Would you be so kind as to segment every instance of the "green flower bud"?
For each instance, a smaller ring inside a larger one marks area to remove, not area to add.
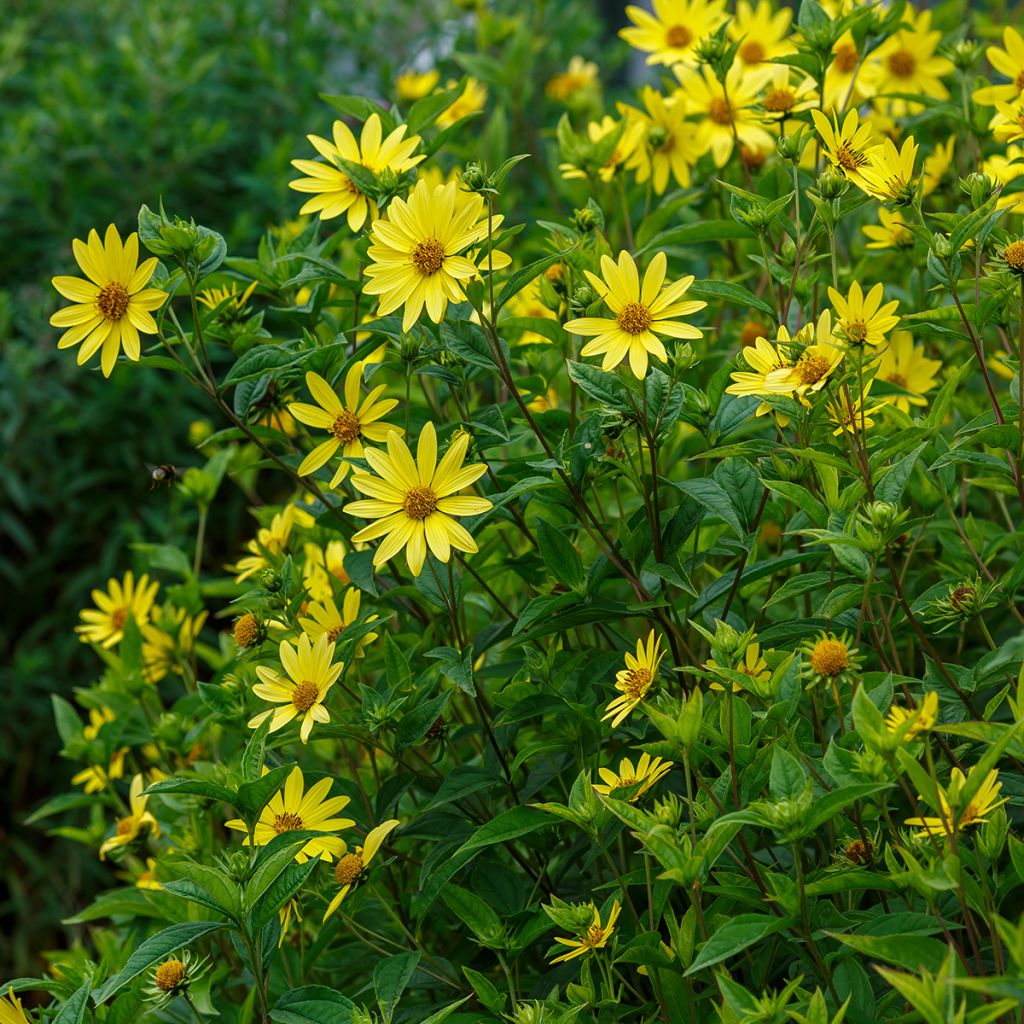
[[[825,199],[831,200],[840,198],[849,190],[850,184],[847,178],[840,172],[830,167],[825,170],[819,177],[817,183],[817,192]]]
[[[280,590],[283,585],[283,579],[280,573],[273,569],[267,568],[260,573],[259,580],[261,586],[268,591],[274,593]]]

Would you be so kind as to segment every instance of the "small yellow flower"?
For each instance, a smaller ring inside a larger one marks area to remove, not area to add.
[[[122,778],[124,774],[124,760],[129,748],[123,748],[114,752],[106,769],[99,765],[89,766],[74,775],[70,782],[75,785],[83,785],[84,793],[91,794],[104,791],[112,780]]]
[[[151,857],[146,857],[146,869],[139,874],[135,881],[136,887],[154,891],[159,891],[164,888],[157,879],[157,862],[155,858]]]
[[[704,336],[700,330],[677,319],[703,309],[707,304],[702,301],[680,301],[694,281],[692,274],[664,287],[667,265],[665,253],[659,251],[645,271],[642,287],[636,263],[631,255],[623,249],[616,264],[608,255],[601,258],[602,279],[586,270],[588,280],[615,315],[615,319],[591,317],[575,319],[564,324],[567,332],[596,338],[582,347],[581,356],[603,355],[602,369],[609,372],[628,356],[631,370],[639,380],[646,376],[649,354],[667,362],[667,354],[658,333],[674,338],[695,339]]]
[[[462,92],[448,108],[441,112],[436,119],[436,124],[440,129],[448,128],[463,118],[483,110],[488,96],[487,88],[472,76],[466,76],[465,85]],[[449,80],[446,84],[446,89],[453,89],[458,83],[454,80]]]
[[[809,110],[818,105],[815,83],[813,79],[805,74],[799,73],[794,76],[793,69],[785,65],[777,65],[762,87],[761,104],[762,113],[765,119],[773,121],[782,121],[796,114]]]
[[[249,554],[240,559],[230,571],[236,573],[235,582],[240,583],[262,569],[270,567],[271,559],[275,559],[283,554],[288,544],[292,528],[296,524],[307,527],[316,522],[310,514],[290,504],[282,511],[274,514],[269,527],[261,527],[258,531],[255,539],[247,543],[246,548]]]
[[[667,188],[670,175],[681,188],[690,186],[692,168],[707,150],[708,142],[694,123],[686,119],[686,105],[677,99],[667,98],[651,86],[645,86],[641,92],[644,112],[623,104],[619,104],[619,111],[628,121],[622,140],[633,150],[626,160],[626,168],[636,172],[636,181],[641,184],[650,180],[656,194],[662,195]],[[635,134],[634,125],[640,125],[640,132]]]
[[[840,394],[828,403],[827,409],[830,419],[835,426],[833,436],[862,431],[874,426],[873,414],[883,409],[886,403],[882,400],[868,407],[868,401],[873,381],[868,381],[864,386],[862,394],[855,394],[851,389],[852,407],[844,394]]]
[[[361,599],[361,591],[351,586],[344,595],[343,606],[340,612],[333,598],[329,597],[322,602],[312,602],[306,610],[309,617],[299,616],[298,621],[300,626],[309,637],[315,640],[326,635],[330,643],[335,643],[342,634],[345,628],[353,624],[359,618]],[[364,655],[366,646],[378,638],[378,633],[369,633],[359,640],[355,654],[356,659]],[[371,615],[366,622],[372,622],[378,619],[378,615]]]
[[[433,92],[440,78],[440,72],[434,68],[424,72],[419,72],[411,70],[400,73],[395,80],[396,93],[399,99],[405,102],[414,102],[423,98]]]
[[[600,913],[596,907],[593,908],[593,919],[586,931],[574,939],[556,937],[555,942],[570,948],[569,952],[553,958],[550,963],[559,963],[573,959],[605,947],[614,930],[621,908],[617,899],[612,905],[607,922],[602,924]]]
[[[248,728],[258,728],[266,719],[271,718],[269,731],[274,732],[301,715],[300,738],[303,743],[307,742],[315,721],[325,725],[331,718],[324,704],[325,697],[345,667],[343,663],[332,664],[335,648],[326,633],[319,636],[312,646],[309,637],[303,632],[294,648],[286,641],[281,641],[279,655],[285,676],[260,664],[255,670],[261,682],[252,687],[254,693],[263,700],[282,706],[259,713],[248,721]]]
[[[736,665],[719,666],[713,659],[708,659],[705,664],[706,669],[712,672],[724,669],[741,674],[749,679],[751,689],[756,693],[763,692],[771,679],[772,673],[761,651],[759,642],[754,641],[746,646]],[[741,693],[746,688],[735,680],[723,675],[722,677],[731,682],[732,693]],[[710,690],[724,691],[725,687],[721,683],[712,681],[709,685]],[[765,653],[771,654],[774,650],[769,650]]]
[[[885,343],[886,335],[899,321],[899,317],[894,314],[899,304],[898,299],[882,304],[884,291],[882,282],[876,283],[865,297],[859,283],[855,281],[851,284],[848,294],[844,296],[834,288],[829,287],[828,295],[837,316],[835,333],[850,346],[863,345],[879,346]]]
[[[299,421],[309,426],[326,431],[331,436],[306,455],[297,471],[299,476],[306,476],[315,472],[332,459],[340,449],[343,457],[331,481],[330,487],[337,487],[351,469],[348,458],[361,458],[363,454],[363,439],[383,443],[390,431],[402,432],[401,428],[379,421],[399,404],[397,399],[382,397],[387,385],[378,385],[361,399],[361,387],[364,365],[362,361],[354,363],[346,375],[343,402],[324,378],[311,371],[306,373],[306,383],[317,404],[291,403],[287,409]]]
[[[153,837],[159,837],[160,831],[159,824],[148,809],[148,796],[143,795],[144,782],[142,774],[135,774],[130,785],[129,802],[130,814],[117,822],[115,834],[104,841],[99,848],[99,859],[104,860],[108,852],[134,842],[144,828],[148,827]]]
[[[846,116],[841,126],[835,113],[831,121],[820,110],[812,110],[811,115],[819,136],[822,141],[828,161],[856,184],[860,185],[862,172],[869,165],[871,157],[879,147],[874,140],[872,128],[869,123],[860,123],[857,111],[853,108]]]
[[[315,831],[325,833],[323,837],[309,840],[295,855],[297,863],[304,863],[310,858],[319,855],[322,860],[329,863],[345,852],[346,844],[342,838],[330,834],[353,826],[355,822],[350,819],[333,817],[351,802],[348,796],[327,797],[333,781],[328,777],[323,778],[306,790],[302,770],[296,766],[289,775],[284,787],[274,795],[262,811],[254,829],[252,839],[258,846],[266,845],[277,836],[290,831]],[[245,833],[249,830],[241,818],[225,822],[226,827]],[[244,840],[244,845],[251,845],[248,833]]]
[[[942,361],[926,358],[923,346],[915,346],[910,331],[893,331],[888,344],[879,357],[875,380],[890,382],[903,389],[907,394],[886,396],[885,400],[908,415],[912,406],[923,407],[927,405],[926,393],[935,386],[937,373],[942,369]]]
[[[849,105],[854,105],[861,95],[856,83],[859,77],[860,55],[851,31],[846,30],[832,47],[832,59],[826,69],[824,85],[823,104],[824,109],[845,110]]]
[[[566,71],[555,75],[548,81],[545,87],[545,93],[550,99],[563,102],[571,99],[581,92],[596,85],[598,77],[598,69],[596,63],[585,61],[581,56],[577,55],[572,57]]]
[[[611,727],[616,728],[645,698],[654,683],[660,663],[665,653],[661,649],[661,638],[657,636],[652,628],[645,643],[641,638],[637,641],[635,658],[629,651],[625,655],[625,668],[617,672],[615,687],[621,694],[609,703],[601,720],[612,719]]]
[[[346,213],[350,230],[359,231],[368,218],[376,217],[376,205],[359,188],[345,172],[342,161],[360,165],[375,173],[387,170],[400,174],[414,167],[424,159],[426,155],[412,156],[421,141],[418,135],[405,138],[406,126],[401,124],[384,138],[381,120],[377,113],[372,113],[363,126],[358,144],[348,125],[336,119],[333,126],[333,143],[315,135],[307,135],[308,139],[327,163],[298,159],[292,161],[292,166],[307,176],[289,182],[289,188],[314,195],[300,208],[300,214],[318,213],[323,221]]]
[[[860,670],[862,660],[858,654],[858,649],[851,645],[850,638],[845,632],[839,635],[829,632],[822,631],[815,639],[809,640],[802,645],[803,664],[802,669],[805,678],[811,683],[824,683],[837,684],[850,678]]]
[[[81,624],[74,628],[83,643],[98,644],[107,649],[111,648],[120,643],[124,636],[124,627],[130,615],[139,628],[148,623],[159,585],[156,581],[150,582],[147,574],[143,574],[136,583],[132,571],[127,571],[121,581],[109,579],[106,593],[98,589],[91,591],[95,608],[82,610],[80,614]]]
[[[934,149],[923,161],[921,179],[923,196],[929,196],[944,181],[952,164],[956,140],[956,136],[950,136],[945,143],[937,143]]]
[[[0,1024],[31,1024],[25,1012],[20,1001],[13,991],[8,991],[0,1000]]]
[[[891,139],[885,139],[880,150],[873,153],[867,166],[862,168],[856,183],[865,192],[883,202],[904,206],[911,204],[916,196],[917,185],[914,172],[918,147],[912,136],[907,136],[898,152]]]
[[[886,723],[889,733],[894,734],[902,730],[903,734],[902,738],[908,742],[913,740],[923,733],[933,729],[937,721],[939,702],[937,692],[929,691],[922,702],[915,708],[911,709],[893,705],[890,709],[886,718]]]
[[[973,798],[963,810],[955,815],[951,806],[969,779],[974,780],[977,774],[977,766],[971,768],[966,778],[959,768],[952,769],[949,792],[939,789],[941,816],[912,817],[905,820],[905,825],[921,827],[921,831],[914,833],[915,837],[946,836],[954,834],[966,827],[987,821],[987,815],[1006,802],[1006,798],[997,800],[1002,785],[998,780],[998,771],[994,769],[988,772]]]
[[[645,134],[645,123],[637,116],[628,116],[623,120],[618,120],[606,114],[600,121],[592,121],[588,123],[587,132],[589,142],[595,147],[603,140],[616,133],[622,131],[614,148],[597,172],[599,179],[606,183],[612,181],[619,170],[624,167],[636,151]],[[585,170],[569,162],[563,162],[558,166],[563,178],[569,180],[586,178],[587,174]]]
[[[257,287],[258,282],[254,280],[239,295],[237,282],[231,281],[230,286],[218,287],[203,290],[197,293],[197,301],[211,310],[220,306],[222,315],[229,318],[237,317],[244,311],[249,299]]]
[[[115,226],[110,224],[102,242],[96,229],[90,231],[87,244],[75,238],[72,243],[75,258],[87,279],[60,275],[52,279],[53,288],[74,304],[58,311],[51,316],[50,325],[67,329],[58,342],[59,350],[81,344],[77,358],[78,365],[82,365],[101,349],[101,368],[105,377],[109,378],[121,348],[130,360],[138,361],[141,353],[140,334],[156,334],[158,328],[150,312],[163,305],[168,296],[164,291],[146,287],[159,262],[154,256],[138,264],[138,234],[131,233],[123,244]]]
[[[741,396],[755,396],[760,397],[785,394],[790,390],[786,375],[792,368],[792,362],[783,351],[782,346],[771,342],[766,337],[758,336],[753,343],[742,348],[740,354],[749,370],[736,370],[729,375],[733,383],[726,388],[726,393]],[[755,412],[759,416],[773,412],[772,405],[762,401]],[[789,341],[789,335],[784,325],[779,328],[780,340]]]
[[[899,214],[884,208],[879,208],[879,225],[865,225],[862,229],[863,233],[870,239],[865,248],[877,250],[911,248],[915,240]]]
[[[387,837],[400,822],[395,819],[391,819],[369,831],[363,846],[357,846],[354,851],[340,856],[334,871],[336,881],[341,887],[329,904],[323,918],[324,923],[335,912],[350,890],[361,878]]]
[[[1003,33],[1004,48],[993,46],[986,48],[986,57],[994,69],[1009,79],[1008,83],[997,85],[991,85],[975,90],[972,97],[975,103],[992,107],[998,103],[1014,103],[1024,99],[1024,38],[1019,31],[1011,26],[1005,26]]]
[[[756,7],[748,0],[738,0],[734,17],[729,22],[728,33],[731,40],[741,42],[736,54],[739,62],[748,69],[793,52],[795,48],[789,38],[789,30],[793,11],[786,6],[774,7],[770,0],[758,0]]]
[[[598,769],[602,784],[594,784],[594,790],[606,796],[611,796],[617,790],[630,788],[639,785],[638,789],[628,798],[630,803],[634,803],[651,789],[673,767],[673,763],[658,757],[653,758],[646,752],[640,756],[635,769],[630,759],[624,758],[620,761],[618,773],[603,767]]]
[[[154,621],[144,624],[141,628],[143,639],[143,678],[150,683],[156,683],[166,677],[168,673],[183,674],[182,661],[189,658],[208,616],[205,610],[194,616],[187,614],[186,610],[172,605],[166,605],[159,609],[154,609]]]
[[[725,21],[724,0],[654,0],[654,14],[638,6],[627,6],[626,13],[633,25],[620,31],[620,36],[633,47],[648,53],[647,63],[671,66],[681,63],[693,65],[696,61],[694,50],[701,39],[713,33]]]
[[[377,476],[364,473],[354,473],[351,482],[356,489],[371,497],[345,505],[345,511],[358,517],[377,520],[352,536],[354,544],[385,538],[374,554],[373,565],[381,566],[405,548],[409,570],[418,577],[429,549],[442,562],[450,561],[452,549],[472,553],[479,549],[469,532],[454,517],[479,515],[493,507],[487,498],[456,495],[488,471],[485,464],[462,466],[469,443],[468,433],[458,436],[438,463],[436,431],[432,422],[427,422],[421,431],[415,461],[406,444],[396,432],[390,432],[387,441],[387,452],[371,448],[364,451],[365,458]]]
[[[830,377],[844,359],[845,351],[833,342],[831,314],[828,309],[820,314],[816,325],[806,325],[810,330],[798,333],[797,340],[805,343],[803,347],[789,353],[793,361],[791,368],[770,372],[766,383],[773,388],[785,388],[788,393],[794,394],[803,405],[810,406],[807,395],[816,393],[825,387]]]

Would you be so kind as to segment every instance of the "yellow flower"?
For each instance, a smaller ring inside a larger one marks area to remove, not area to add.
[[[277,792],[263,809],[253,831],[252,840],[258,846],[266,845],[277,836],[290,831],[311,831],[333,833],[355,825],[352,819],[332,817],[348,805],[350,799],[346,796],[326,798],[333,781],[328,777],[319,780],[306,791],[302,770],[296,766],[289,775],[283,789]],[[297,863],[305,863],[309,858],[319,856],[328,863],[345,852],[346,844],[342,838],[326,834],[320,838],[311,839],[294,855]],[[249,831],[242,818],[225,822],[226,827],[245,833]],[[248,833],[244,840],[244,845],[251,844]]]
[[[944,180],[951,166],[955,147],[956,137],[951,135],[945,143],[937,143],[934,149],[923,161],[921,178],[922,184],[922,196],[929,196]]]
[[[772,371],[768,376],[767,385],[773,389],[784,388],[786,393],[795,394],[801,403],[809,408],[808,393],[815,393],[824,388],[832,374],[844,358],[844,350],[833,342],[831,314],[828,309],[820,314],[816,325],[807,325],[798,334],[796,340],[805,346],[791,355],[793,362],[789,368]]]
[[[293,525],[297,523],[304,526],[310,526],[315,521],[309,514],[293,505],[289,505],[279,513],[274,514],[270,527],[262,527],[258,530],[256,539],[248,542],[245,548],[251,553],[241,558],[231,571],[236,573],[235,582],[239,583],[250,577],[260,570],[270,566],[270,559],[280,556],[284,551],[288,543]]]
[[[981,172],[990,176],[1004,187],[997,201],[997,207],[1002,208],[1019,205],[1024,199],[1024,192],[1008,188],[1014,181],[1024,176],[1024,148],[1011,144],[1004,154],[993,154],[984,161],[981,167]]]
[[[611,907],[607,923],[602,924],[600,912],[593,906],[593,919],[587,930],[574,939],[556,937],[554,942],[570,947],[571,951],[551,959],[551,964],[567,961],[605,947],[614,930],[621,908],[617,899]]]
[[[977,766],[973,766],[966,778],[960,769],[954,768],[951,773],[951,783],[948,793],[939,788],[941,817],[915,817],[904,820],[907,826],[921,826],[921,831],[914,833],[915,837],[940,836],[951,835],[966,827],[987,821],[987,815],[1007,801],[997,799],[1002,784],[998,781],[998,771],[994,769],[988,772],[973,798],[958,815],[953,812],[950,802],[955,802],[967,781],[977,779]]]
[[[887,346],[880,355],[875,379],[893,384],[903,389],[908,394],[887,396],[885,400],[909,415],[911,405],[922,407],[927,405],[926,393],[934,387],[936,375],[942,368],[942,361],[926,358],[923,346],[915,346],[910,331],[894,331]]]
[[[599,768],[599,774],[604,783],[594,785],[595,791],[609,797],[617,790],[640,786],[628,799],[630,803],[634,803],[654,786],[673,766],[673,762],[665,761],[660,757],[653,758],[646,752],[640,756],[635,769],[630,759],[624,758],[620,761],[618,773],[603,767]]]
[[[625,659],[626,668],[617,672],[615,687],[621,694],[609,703],[602,721],[612,718],[612,728],[617,727],[641,702],[646,696],[655,680],[659,665],[664,655],[661,649],[661,638],[657,636],[652,628],[645,643],[641,638],[637,641],[635,658],[630,652],[626,652]]]
[[[71,780],[72,785],[82,785],[85,793],[90,794],[101,792],[105,790],[111,781],[123,777],[124,771],[124,760],[129,748],[123,748],[114,752],[106,769],[99,765],[89,766],[74,775]]]
[[[695,339],[703,336],[701,330],[676,319],[704,309],[704,301],[680,301],[695,279],[690,275],[664,287],[667,259],[664,252],[658,252],[645,271],[642,287],[636,264],[629,252],[622,250],[617,265],[607,254],[601,258],[602,279],[586,270],[587,278],[616,318],[586,317],[572,320],[565,324],[566,332],[596,338],[582,347],[581,356],[603,355],[602,369],[608,371],[615,368],[628,356],[631,370],[639,380],[647,374],[649,353],[664,362],[668,357],[658,333],[674,338]]]
[[[256,666],[255,672],[261,681],[252,687],[254,694],[264,700],[281,706],[260,713],[249,720],[248,727],[254,730],[270,717],[269,733],[275,732],[297,717],[301,717],[300,738],[303,743],[307,742],[315,721],[325,725],[331,719],[323,701],[344,668],[342,661],[332,665],[335,647],[326,634],[321,634],[312,646],[309,637],[303,632],[294,648],[286,641],[282,641],[279,648],[279,656],[285,675],[261,665]]]
[[[813,121],[824,146],[827,159],[853,182],[859,185],[862,170],[869,164],[870,158],[878,148],[874,140],[870,123],[860,124],[857,111],[853,108],[846,116],[841,127],[835,113],[831,121],[819,110],[811,110]]]
[[[839,436],[845,432],[851,433],[869,428],[874,426],[873,414],[884,408],[885,402],[880,402],[868,407],[867,402],[874,381],[868,381],[864,386],[862,395],[858,395],[851,389],[852,408],[845,395],[841,394],[828,404],[828,416],[836,426],[832,436]]]
[[[986,48],[986,55],[989,62],[995,69],[1009,79],[1008,83],[997,85],[991,85],[975,90],[972,97],[975,103],[991,107],[999,103],[1015,103],[1024,98],[1024,38],[1018,30],[1010,26],[1005,26],[1003,33],[1004,49],[994,46]]]
[[[222,315],[229,317],[237,316],[243,312],[258,283],[254,279],[240,295],[238,292],[237,283],[232,281],[229,286],[209,288],[198,292],[196,297],[198,302],[210,309],[215,309],[225,303],[221,311]]]
[[[903,206],[911,204],[915,200],[917,186],[914,171],[918,146],[912,136],[907,136],[899,152],[890,138],[885,139],[880,150],[872,154],[868,166],[862,168],[856,183],[862,190],[881,201]]]
[[[770,0],[759,0],[756,7],[748,0],[738,0],[734,17],[729,21],[728,30],[729,38],[734,41],[741,41],[736,56],[739,62],[747,67],[752,67],[793,52],[795,48],[787,37],[793,12],[788,7],[774,8]]]
[[[894,315],[899,300],[893,300],[883,305],[883,286],[881,282],[876,283],[865,297],[858,281],[853,281],[846,297],[830,286],[828,290],[829,297],[837,316],[835,330],[837,335],[851,345],[864,344],[878,346],[885,342],[885,336],[899,321],[899,317]]]
[[[931,11],[925,9],[915,14],[909,6],[905,9],[904,22],[899,29],[876,49],[867,59],[861,73],[861,84],[865,94],[874,98],[881,111],[895,117],[901,117],[924,110],[923,104],[890,94],[910,94],[942,100],[950,94],[940,79],[954,70],[952,62],[945,57],[935,56],[942,35],[941,31],[931,31]]]
[[[757,692],[762,692],[770,681],[772,673],[762,653],[758,642],[748,643],[736,666],[719,666],[712,658],[706,661],[705,668],[712,672],[724,669],[741,674],[749,678],[751,684],[750,688]],[[742,692],[745,688],[737,680],[729,680],[728,676],[722,677],[731,682],[732,693]],[[709,688],[718,691],[724,691],[725,687],[717,682],[709,682]],[[772,653],[771,649],[766,653]]]
[[[597,82],[598,74],[597,64],[584,60],[580,55],[571,57],[567,71],[555,75],[548,81],[545,87],[545,94],[551,99],[563,102],[570,99],[582,91],[594,86]]]
[[[627,169],[635,170],[637,182],[642,184],[650,179],[656,194],[662,195],[667,187],[670,174],[681,188],[690,187],[691,169],[707,149],[707,140],[701,136],[696,125],[685,119],[685,104],[671,98],[667,99],[655,89],[646,85],[640,93],[646,113],[622,104],[619,111],[628,119],[624,139],[633,149],[626,163]],[[640,125],[640,134],[633,134],[633,125]]]
[[[595,146],[603,140],[616,133],[621,132],[613,150],[597,172],[599,178],[606,183],[612,181],[615,175],[633,155],[645,134],[645,123],[636,116],[627,116],[624,120],[618,120],[606,114],[600,121],[588,122],[587,131],[589,142]],[[563,178],[568,179],[583,179],[587,177],[586,171],[570,162],[564,162],[558,165]]]
[[[8,991],[0,1000],[0,1024],[30,1024],[29,1018],[27,1017],[20,1001],[13,991]]]
[[[793,82],[793,69],[785,65],[777,65],[771,72],[770,77],[765,81],[761,98],[761,106],[764,118],[775,121],[782,121],[797,113],[803,112],[817,106],[818,102],[814,80],[805,74],[797,72],[797,82]]]
[[[879,250],[908,248],[913,246],[914,238],[898,214],[882,207],[879,211],[879,225],[865,225],[861,230],[870,240],[865,248]]]
[[[323,918],[324,923],[334,913],[354,884],[358,882],[390,833],[400,822],[395,819],[391,819],[369,831],[363,846],[357,846],[354,851],[340,857],[334,871],[335,879],[341,887],[329,904]]]
[[[781,371],[790,371],[792,363],[779,347],[760,335],[752,344],[744,346],[740,353],[749,370],[738,370],[729,374],[733,383],[726,388],[726,393],[741,396],[762,396],[787,393],[789,387],[784,378],[774,377],[775,383],[769,383],[769,378]],[[762,401],[755,412],[759,416],[773,412],[772,406]],[[789,335],[784,325],[779,328],[780,338],[784,341],[789,341]]]
[[[425,159],[424,155],[412,156],[420,141],[419,135],[405,139],[406,125],[400,125],[384,138],[380,116],[373,112],[364,124],[358,144],[350,128],[338,119],[333,126],[333,143],[315,135],[307,135],[308,140],[327,162],[323,163],[307,160],[293,160],[291,165],[307,176],[289,182],[289,188],[314,195],[300,208],[300,214],[318,213],[324,221],[347,212],[348,227],[353,231],[360,231],[368,216],[376,217],[376,206],[358,187],[344,171],[342,161],[360,165],[375,173],[388,170],[401,174]]]
[[[1000,102],[996,104],[996,113],[988,124],[996,141],[1008,143],[1024,141],[1024,101],[1019,101],[1015,104]]]
[[[142,774],[136,774],[131,781],[129,797],[129,815],[120,819],[117,823],[115,834],[104,841],[99,850],[99,858],[103,861],[109,851],[134,842],[144,828],[148,827],[153,837],[159,837],[160,831],[159,824],[148,809],[148,796],[143,795],[144,783]]]
[[[434,69],[423,72],[411,70],[400,73],[395,80],[396,93],[399,99],[406,102],[414,102],[427,96],[435,89],[440,77],[439,71]]]
[[[305,634],[315,640],[325,635],[330,643],[335,643],[346,628],[358,620],[361,602],[361,592],[357,589],[351,586],[345,593],[341,613],[333,599],[329,597],[323,601],[311,603],[306,610],[311,617],[299,616],[298,621]],[[366,646],[378,638],[378,634],[372,632],[359,639],[354,657],[360,658],[364,655]],[[372,615],[365,621],[370,622],[379,620],[377,615]]]
[[[182,675],[181,660],[190,656],[209,614],[205,610],[194,616],[187,614],[185,609],[167,605],[160,609],[154,609],[154,615],[157,621],[144,624],[141,628],[143,640],[142,654],[144,666],[143,675],[146,682],[156,683],[166,677],[169,671]]]
[[[921,733],[929,731],[936,725],[939,702],[937,692],[929,691],[922,702],[915,708],[910,709],[892,705],[886,718],[887,729],[892,734],[902,731],[902,738],[908,742],[917,738]]]
[[[80,614],[81,624],[74,628],[83,643],[99,644],[109,650],[124,638],[124,627],[130,614],[139,628],[148,622],[159,585],[156,581],[150,582],[147,574],[143,574],[136,583],[132,571],[127,571],[121,581],[109,579],[106,593],[98,589],[93,590],[91,596],[96,607],[82,610]]]
[[[724,0],[654,0],[654,14],[637,6],[627,6],[626,13],[633,25],[621,30],[619,36],[635,48],[648,53],[647,63],[672,66],[679,63],[694,64],[696,60],[694,50],[702,38],[713,33],[725,21]]]
[[[329,485],[334,488],[346,477],[351,467],[347,459],[363,457],[363,438],[375,442],[383,442],[391,430],[402,432],[401,428],[378,421],[398,405],[397,399],[381,398],[387,386],[381,385],[374,388],[361,401],[361,384],[364,365],[361,361],[353,364],[346,375],[343,402],[324,378],[311,371],[306,373],[306,384],[317,404],[291,403],[287,409],[297,420],[309,426],[326,431],[331,436],[306,455],[297,471],[300,477],[314,473],[335,456],[340,448],[343,458]]]
[[[349,503],[344,510],[357,517],[377,520],[355,534],[352,539],[356,543],[386,538],[374,554],[373,565],[378,568],[405,548],[409,570],[416,576],[420,574],[428,548],[442,562],[449,562],[452,549],[472,553],[479,550],[471,535],[454,517],[479,515],[493,507],[489,499],[472,496],[456,496],[458,492],[468,487],[488,470],[485,464],[463,466],[470,435],[461,433],[438,463],[436,431],[432,422],[427,422],[420,433],[415,461],[406,444],[395,431],[387,438],[387,451],[366,449],[365,458],[377,475],[354,473],[351,481],[355,488],[371,498]]]
[[[685,98],[686,115],[698,115],[700,134],[710,148],[715,165],[720,168],[729,161],[737,136],[741,145],[752,151],[774,151],[775,137],[766,129],[760,110],[760,92],[773,75],[771,66],[745,71],[738,62],[729,69],[724,88],[707,64],[698,70],[678,65],[673,69],[680,84],[678,94]]]
[[[832,48],[832,59],[826,70],[824,83],[823,106],[826,110],[835,108],[840,111],[855,103],[861,92],[856,86],[859,75],[860,55],[851,32],[847,30],[841,35]]]
[[[558,317],[543,301],[541,290],[541,278],[534,278],[504,305],[502,312],[504,318],[527,318],[557,321]],[[549,344],[549,339],[537,331],[526,330],[520,335],[519,344]]]
[[[837,684],[859,670],[862,664],[857,648],[851,645],[849,635],[845,632],[839,635],[822,631],[815,639],[806,641],[801,648],[803,659],[802,671],[805,678],[814,683],[827,682]]]
[[[365,293],[379,296],[379,315],[384,316],[404,305],[403,331],[410,331],[424,308],[433,322],[441,323],[449,301],[464,302],[463,283],[490,269],[500,269],[510,263],[508,256],[497,251],[481,256],[479,265],[465,251],[487,240],[489,231],[486,204],[479,194],[462,191],[453,183],[432,189],[421,179],[406,200],[399,198],[392,200],[383,218],[375,221],[371,229],[368,253],[371,263],[366,270]],[[503,219],[500,214],[491,219],[490,232],[496,232]]]
[[[83,738],[89,741],[96,739],[103,726],[116,720],[116,716],[112,709],[103,705],[102,707],[89,709],[89,722],[83,728]]]
[[[486,87],[475,78],[468,75],[465,80],[465,86],[459,97],[437,117],[436,122],[437,126],[443,129],[451,126],[461,119],[482,110],[486,104],[488,93]],[[446,85],[446,89],[453,89],[458,83],[454,80],[449,80]]]
[[[74,304],[54,312],[49,321],[52,326],[66,328],[58,343],[58,349],[64,349],[81,344],[77,357],[77,365],[82,365],[102,348],[101,365],[104,376],[109,378],[121,348],[130,360],[139,361],[141,351],[139,333],[156,334],[158,328],[150,312],[161,306],[168,297],[165,291],[145,287],[155,271],[158,261],[154,256],[138,264],[138,234],[131,233],[123,244],[116,227],[111,223],[102,242],[96,229],[90,231],[87,244],[76,238],[72,242],[75,259],[88,279],[66,276],[52,277],[53,288]]]

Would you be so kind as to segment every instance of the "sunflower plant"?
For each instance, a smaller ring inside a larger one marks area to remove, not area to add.
[[[194,537],[139,545],[112,580],[83,594],[78,638],[96,653],[101,675],[53,705],[75,789],[44,802],[32,816],[102,860],[110,886],[75,911],[83,941],[50,954],[47,974],[10,983],[3,1020],[28,1020],[21,993],[50,992],[62,1024],[148,1013],[241,1024],[582,1022],[1016,1020],[1022,1011],[1024,842],[1016,832],[1024,742],[1024,239],[1011,188],[1018,98],[1005,80],[1020,55],[1020,35],[994,26],[948,2],[931,10],[803,0],[795,16],[767,1],[658,0],[628,9],[612,63],[637,50],[647,71],[630,88],[602,78],[601,52],[548,61],[551,5],[460,4],[452,57],[404,69],[384,99],[330,94],[290,187],[313,198],[248,254],[182,210],[143,206],[136,228],[103,224],[69,249],[87,278],[53,277],[68,306],[51,320],[105,376],[175,373],[208,405],[210,421],[174,488],[196,511]],[[244,492],[253,513],[241,538],[219,510],[226,487]]]

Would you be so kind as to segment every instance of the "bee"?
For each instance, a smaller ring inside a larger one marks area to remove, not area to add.
[[[180,475],[180,471],[172,464],[161,464],[161,465],[150,467],[151,489],[155,489],[161,486],[173,486]]]

